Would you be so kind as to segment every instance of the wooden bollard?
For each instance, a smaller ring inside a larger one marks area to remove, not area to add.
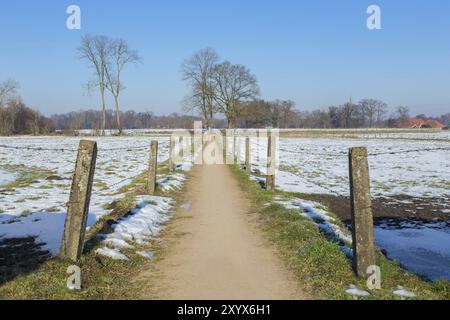
[[[93,141],[80,140],[74,175],[71,188],[70,196],[62,241],[59,254],[60,258],[75,261],[79,260],[83,252],[85,233],[93,182],[97,155],[97,144]]]
[[[150,195],[152,195],[155,193],[156,189],[157,165],[158,167],[158,141],[152,141],[151,144],[151,149],[148,174],[147,190]]]
[[[266,189],[269,190],[274,190],[275,188],[275,173],[276,159],[275,155],[276,151],[276,143],[274,138],[270,132],[268,138],[267,160],[267,168],[266,185]]]
[[[369,169],[367,155],[367,148],[363,147],[351,148],[349,154],[350,195],[351,205],[352,234],[353,244],[353,267],[356,274],[361,277],[368,278],[367,268],[376,264],[375,258],[374,235],[372,207],[371,199],[370,186]]]
[[[250,137],[246,137],[246,154],[245,161],[246,171],[250,173],[251,173],[251,158],[250,141]]]

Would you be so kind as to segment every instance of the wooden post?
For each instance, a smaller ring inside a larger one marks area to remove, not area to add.
[[[233,158],[234,164],[237,164],[238,160],[237,162],[237,147],[236,149],[237,145],[236,140],[237,139],[235,133],[233,133]]]
[[[223,141],[223,155],[224,159],[223,163],[226,164],[227,164],[227,141],[226,130],[224,130]]]
[[[246,156],[245,161],[246,171],[249,173],[251,173],[251,158],[250,141],[250,137],[246,137]]]
[[[70,197],[65,224],[63,237],[59,255],[60,258],[75,261],[79,260],[83,251],[86,226],[88,215],[91,194],[96,163],[97,151],[97,144],[93,141],[80,140],[74,175],[72,182]]]
[[[275,173],[276,159],[275,155],[276,149],[276,143],[274,137],[272,137],[272,133],[270,132],[269,131],[268,138],[267,160],[267,168],[266,185],[266,189],[269,190],[274,190],[275,188]]]
[[[178,142],[179,150],[178,155],[180,156],[184,156],[184,138],[185,137],[181,136],[179,138],[179,144]]]
[[[374,232],[370,186],[369,169],[367,155],[367,148],[361,147],[359,148],[351,148],[349,154],[350,193],[353,247],[353,267],[356,274],[361,277],[367,278],[367,267],[375,265]]]
[[[158,161],[157,163],[158,153],[158,141],[152,141],[151,144],[150,158],[148,174],[147,190],[150,195],[154,194],[156,190],[156,183],[157,169]]]
[[[169,171],[172,172],[174,171],[174,163],[173,159],[174,147],[174,138],[173,140],[171,135],[170,139],[169,148]]]

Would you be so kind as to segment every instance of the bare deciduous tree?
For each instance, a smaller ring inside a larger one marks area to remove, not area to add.
[[[367,122],[368,127],[372,128],[376,123],[379,123],[384,116],[386,112],[387,106],[384,102],[374,99],[364,99],[360,101],[360,103],[361,107],[364,114],[364,117]]]
[[[343,124],[344,128],[350,128],[352,125],[352,117],[353,119],[355,112],[356,114],[356,106],[352,101],[351,99],[341,107],[342,116],[343,120]]]
[[[292,113],[295,108],[295,104],[293,101],[289,100],[276,100],[276,103],[278,106],[280,114],[280,120],[282,120],[282,124],[280,124],[280,127],[288,128],[289,126],[289,119]]]
[[[398,108],[397,106],[396,113],[398,117],[398,120],[403,121],[408,119],[409,117],[410,119],[410,111],[409,107],[401,106],[399,106]]]
[[[216,110],[214,102],[215,89],[214,74],[214,69],[219,58],[217,53],[212,48],[206,48],[196,53],[190,58],[183,62],[181,69],[183,80],[189,82],[191,89],[191,94],[185,100],[185,106],[187,110],[198,110],[206,124],[208,128],[214,127],[214,114]]]
[[[113,40],[107,40],[109,47],[107,50],[109,59],[106,62],[105,72],[106,76],[106,88],[110,91],[114,98],[115,103],[116,123],[119,134],[122,134],[122,128],[120,119],[119,96],[124,87],[121,80],[122,72],[126,64],[133,64],[139,62],[141,59],[137,51],[131,50],[125,40],[121,39]]]
[[[18,88],[19,88],[19,84],[15,81],[11,79],[5,81],[0,83],[0,108],[4,107],[4,105],[7,101],[10,96],[15,94]]]
[[[81,46],[78,48],[79,58],[89,61],[96,75],[96,80],[95,84],[99,89],[102,102],[102,109],[103,115],[101,128],[102,132],[102,135],[105,135],[106,117],[106,102],[105,91],[107,87],[107,67],[110,56],[111,40],[104,36],[93,36],[87,35],[82,38]]]
[[[241,103],[254,98],[259,95],[259,89],[256,78],[247,68],[241,65],[233,65],[228,61],[218,64],[214,68],[214,77],[216,93],[214,98],[218,106],[218,110],[224,114],[227,118],[228,128],[232,128],[239,115],[240,111]]]

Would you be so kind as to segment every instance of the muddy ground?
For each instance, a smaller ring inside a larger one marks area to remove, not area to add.
[[[437,220],[450,221],[450,206],[449,208],[450,199],[426,198],[417,198],[405,196],[398,196],[387,198],[376,198],[372,199],[373,212],[375,220],[388,218],[418,220],[430,221]],[[325,205],[343,221],[348,223],[351,219],[350,212],[350,202],[349,198],[330,195],[302,195],[302,198],[318,202]]]

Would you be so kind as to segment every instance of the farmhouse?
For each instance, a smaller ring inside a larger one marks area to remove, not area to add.
[[[441,123],[438,121],[433,119],[429,120],[425,120],[420,118],[411,118],[403,120],[397,122],[396,126],[398,127],[396,128],[405,128],[403,129],[412,128],[426,128],[443,129],[445,126]]]

